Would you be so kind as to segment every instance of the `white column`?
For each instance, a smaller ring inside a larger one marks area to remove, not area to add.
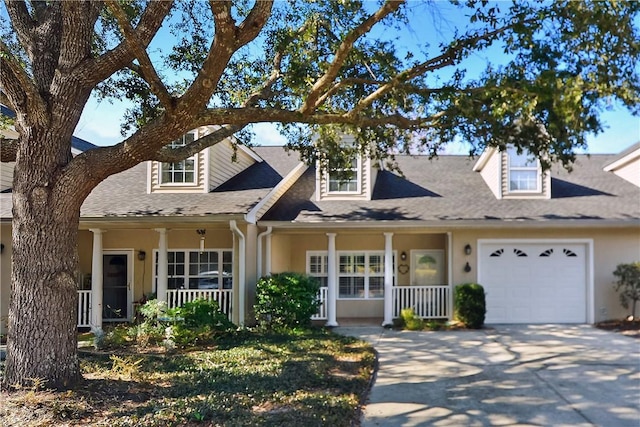
[[[103,293],[103,248],[102,237],[103,231],[100,229],[89,229],[93,234],[92,268],[91,273],[91,325],[94,330],[98,331],[102,330]]]
[[[272,267],[272,234],[268,234],[266,237],[266,244],[265,265],[265,275],[271,275]]]
[[[244,326],[245,322],[245,305],[246,297],[245,299],[246,287],[246,247],[245,236],[238,227],[235,220],[230,220],[230,228],[238,238],[239,247],[238,248],[239,255],[238,268],[239,269],[238,276],[238,322],[239,326]]]
[[[336,233],[327,233],[328,239],[328,266],[327,264],[328,276],[327,309],[327,314],[328,318],[325,326],[334,327],[338,326],[336,310],[337,287],[336,242],[335,244]]]
[[[166,228],[159,228],[154,230],[159,233],[158,254],[158,270],[157,279],[156,296],[157,300],[167,302],[168,278],[168,253],[167,230]]]
[[[262,277],[265,270],[263,267],[263,237],[270,236],[273,227],[269,226],[266,231],[262,232],[263,233],[258,234],[257,241],[257,278],[259,279]],[[269,239],[266,243],[270,243]],[[271,270],[268,267],[267,270]]]
[[[392,241],[393,233],[389,232],[384,232],[385,240],[384,283],[384,318],[382,326],[389,326],[393,324],[393,239]]]
[[[448,293],[447,310],[449,320],[453,319],[453,250],[452,233],[447,231],[447,263],[448,267],[447,272]]]

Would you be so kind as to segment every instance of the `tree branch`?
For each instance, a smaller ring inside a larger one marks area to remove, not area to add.
[[[85,83],[88,87],[93,87],[98,83],[106,79],[119,70],[125,67],[132,62],[134,55],[129,46],[127,40],[123,40],[118,46],[97,58],[85,61],[76,68],[77,75],[82,76]],[[138,25],[135,30],[136,35],[141,44],[147,47],[161,26],[163,22],[173,5],[173,1],[153,1],[149,3],[141,17]]]
[[[144,45],[131,25],[120,5],[116,0],[108,0],[107,4],[114,14],[117,20],[125,39],[132,51],[139,62],[138,72],[144,80],[148,82],[152,91],[158,98],[167,111],[172,111],[174,106],[173,99],[158,75],[147,53]]]
[[[407,117],[400,114],[383,115],[375,117],[368,114],[353,115],[334,113],[315,113],[308,115],[303,115],[297,110],[287,110],[271,108],[249,107],[242,108],[223,108],[209,109],[202,112],[196,119],[193,127],[213,124],[240,125],[246,125],[252,123],[277,122],[284,123],[325,124],[349,124],[364,127],[390,125],[405,129],[433,126],[444,113],[439,113],[425,117]]]
[[[420,64],[402,72],[370,94],[363,99],[351,110],[349,114],[357,115],[379,98],[386,93],[412,79],[425,74],[454,64],[460,60],[460,55],[464,49],[470,48],[479,42],[485,40],[489,40],[509,29],[513,25],[508,25],[493,31],[458,41],[454,46],[450,46],[445,52]]]
[[[214,16],[215,32],[211,47],[198,75],[185,94],[179,99],[179,110],[196,112],[205,107],[212,95],[232,55],[239,49],[254,39],[262,30],[270,15],[273,4],[272,0],[257,1],[246,19],[240,26],[236,27],[231,15],[231,2],[227,1],[210,0],[210,7]]]
[[[151,156],[150,160],[153,160],[163,162],[175,162],[180,161],[216,144],[243,129],[247,125],[233,125],[219,128],[213,132],[185,146],[177,148],[163,147]]]
[[[37,89],[34,85],[30,77],[25,71],[20,63],[16,59],[4,42],[0,40],[0,80],[2,88],[10,101],[11,105],[16,108],[20,108],[22,112],[28,111],[33,112],[32,117],[47,118],[47,109],[45,104]]]
[[[347,35],[337,50],[333,61],[323,76],[319,78],[313,86],[300,110],[302,114],[309,114],[319,106],[318,101],[323,91],[333,83],[353,47],[354,43],[363,35],[369,32],[374,25],[390,14],[396,11],[404,2],[404,0],[398,1],[387,1],[381,8],[352,30]]]
[[[24,47],[27,52],[31,49],[33,41],[32,38],[32,33],[35,23],[28,11],[25,2],[21,1],[5,1],[5,6],[15,32],[21,45]]]

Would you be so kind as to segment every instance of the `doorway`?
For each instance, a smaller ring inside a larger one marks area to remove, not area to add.
[[[104,251],[103,256],[103,320],[115,322],[120,321],[131,321],[132,307],[132,281],[133,273],[132,265],[133,251]]]

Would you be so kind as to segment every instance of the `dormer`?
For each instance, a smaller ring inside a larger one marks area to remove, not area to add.
[[[500,151],[494,148],[487,148],[472,169],[480,174],[497,199],[516,199],[551,198],[551,182],[550,175],[544,172],[538,159],[525,152],[519,153],[514,147],[510,147],[505,151]]]
[[[338,167],[332,166],[330,161],[324,171],[319,167],[316,168],[316,201],[339,200],[371,200],[371,197],[375,183],[376,173],[372,160],[367,156],[357,152],[346,167],[342,166]],[[353,137],[346,137],[344,144],[353,144]]]
[[[606,165],[603,169],[606,172],[611,172],[623,179],[639,187],[640,187],[640,142],[638,142],[621,153],[611,162]]]
[[[208,193],[255,163],[263,161],[257,154],[245,146],[236,144],[236,150],[234,155],[234,144],[230,139],[226,139],[186,159],[176,162],[162,162],[152,161],[148,162],[148,172],[147,193]],[[185,146],[211,133],[216,128],[209,126],[204,126],[188,132],[168,145],[174,148]]]

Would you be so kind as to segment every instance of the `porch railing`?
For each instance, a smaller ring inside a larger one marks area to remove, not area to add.
[[[400,317],[401,310],[405,308],[413,308],[416,315],[424,319],[435,318],[450,318],[449,308],[450,288],[447,286],[397,286],[393,288],[393,318]]]
[[[226,314],[230,320],[232,315],[233,292],[231,289],[227,290],[215,290],[183,289],[167,290],[167,298],[168,308],[172,308],[184,305],[185,303],[200,299],[214,300],[218,303],[221,311]]]
[[[91,320],[91,290],[78,290],[78,327],[89,327]]]
[[[320,304],[318,310],[319,311],[310,318],[313,320],[327,320],[327,297],[328,287],[321,287],[319,290],[318,296]]]

